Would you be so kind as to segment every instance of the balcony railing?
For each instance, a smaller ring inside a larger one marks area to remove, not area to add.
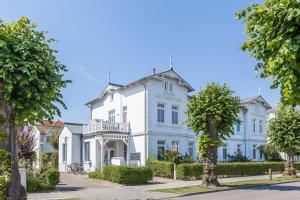
[[[88,124],[83,126],[83,134],[91,134],[101,132],[111,132],[128,133],[129,131],[129,124],[127,123],[114,123],[106,121],[100,120],[93,120]]]

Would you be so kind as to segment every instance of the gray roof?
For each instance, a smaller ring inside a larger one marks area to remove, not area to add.
[[[268,109],[272,109],[272,106],[260,95],[258,96],[257,96],[246,98],[241,99],[241,102],[242,104],[253,103],[257,101],[263,103],[267,108]]]
[[[64,127],[68,128],[72,134],[83,134],[83,124],[75,123],[71,123],[65,122],[64,125]]]

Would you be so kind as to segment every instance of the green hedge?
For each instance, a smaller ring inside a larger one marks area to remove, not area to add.
[[[279,173],[283,172],[284,168],[284,163],[282,162],[243,162],[241,163],[218,163],[217,169],[218,171],[218,176],[222,177],[245,176],[258,175],[267,174],[270,167],[274,173]],[[196,179],[200,179],[203,173],[203,165],[201,164],[181,164],[177,166],[177,178],[183,180]],[[296,162],[295,165],[296,170],[300,170],[300,162]]]
[[[144,184],[148,182],[150,180],[152,180],[153,176],[152,170],[148,167],[142,167],[122,166],[106,166],[103,168],[103,172],[102,174],[100,170],[97,170],[94,172],[89,173],[89,177],[92,178],[98,179],[102,179],[122,184],[127,185],[131,185]]]
[[[174,168],[174,167],[172,162],[162,161],[155,160],[149,159],[147,162],[147,166],[152,169],[153,173],[154,176],[170,178],[173,178]]]

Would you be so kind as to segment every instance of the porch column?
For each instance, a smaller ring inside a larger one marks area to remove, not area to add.
[[[130,164],[130,136],[128,136],[127,145],[127,166],[131,165]]]
[[[104,162],[104,153],[105,155],[104,148],[104,138],[105,137],[101,136],[101,172],[103,172]]]

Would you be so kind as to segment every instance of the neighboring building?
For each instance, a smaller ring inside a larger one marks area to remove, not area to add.
[[[35,153],[36,151],[36,160],[34,164],[35,169],[36,168],[40,168],[39,163],[40,153],[44,153],[48,154],[49,159],[54,150],[50,143],[51,138],[54,134],[58,134],[63,126],[63,122],[58,121],[56,122],[50,122],[45,120],[41,122],[37,122],[33,127],[32,125],[32,132],[35,136],[36,140]]]
[[[67,170],[67,166],[73,163],[82,163],[82,140],[83,128],[83,124],[69,123],[64,123],[64,125],[61,130],[59,134],[59,170],[63,172]]]
[[[224,146],[219,148],[218,153],[219,154],[218,159],[220,161],[228,161],[228,155],[235,155],[239,153],[245,156],[253,161],[263,161],[264,159],[263,155],[260,149],[261,146],[267,143],[266,136],[266,130],[267,114],[268,110],[272,108],[265,99],[261,96],[257,96],[250,98],[242,99],[242,103],[243,107],[239,115],[239,120],[242,121],[234,126],[235,133],[229,138],[225,141]]]
[[[123,164],[132,165],[145,165],[148,158],[161,159],[162,152],[168,149],[178,151],[182,154],[190,154],[197,161],[196,144],[196,137],[192,130],[182,123],[188,118],[185,113],[187,108],[186,105],[189,93],[195,90],[179,75],[172,69],[146,77],[126,85],[122,85],[109,83],[102,93],[95,99],[85,104],[90,108],[91,114],[91,121],[87,124],[83,125],[72,125],[82,128],[82,132],[74,130],[66,123],[60,135],[59,155],[60,171],[65,171],[67,165],[71,163],[78,162],[83,163],[84,171],[92,171],[102,166],[110,164],[117,165]],[[244,107],[240,114],[240,119],[242,123],[235,126],[236,134],[226,141],[226,146],[219,149],[219,161],[226,161],[227,154],[233,154],[239,151],[254,160],[262,160],[258,148],[262,145],[266,143],[265,134],[266,111],[272,107],[260,96],[243,100]],[[80,148],[78,138],[74,144],[73,137],[79,138],[82,136]],[[70,143],[66,143],[64,138],[68,138]]]

